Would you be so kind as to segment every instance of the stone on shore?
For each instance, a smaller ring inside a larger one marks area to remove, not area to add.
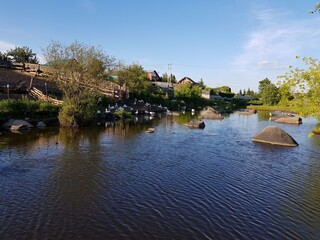
[[[201,111],[200,116],[201,119],[205,119],[220,120],[224,119],[225,118],[214,109],[210,107],[205,110]]]
[[[45,128],[46,126],[46,124],[44,122],[40,121],[38,122],[37,123],[37,128]]]
[[[190,122],[185,124],[185,126],[190,127],[188,128],[199,129],[204,129],[205,127],[205,123],[202,121],[190,121]]]
[[[20,119],[12,119],[8,120],[5,124],[4,122],[3,127],[8,128],[12,130],[14,129],[16,130],[20,129],[18,130],[33,128],[33,125],[31,124],[27,121]]]
[[[12,132],[18,132],[24,130],[28,130],[28,127],[26,125],[20,124],[22,125],[12,125],[10,129]]]
[[[281,115],[279,116],[271,117],[270,120],[276,122],[280,123],[295,124],[302,124],[302,119],[299,117],[298,117],[291,115]]]
[[[293,147],[300,145],[290,136],[290,135],[280,128],[276,126],[266,126],[260,133],[256,135],[252,138],[252,141],[274,145]]]

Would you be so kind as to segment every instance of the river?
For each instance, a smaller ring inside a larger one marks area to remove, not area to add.
[[[268,121],[268,116],[261,114],[246,116],[231,114],[221,121],[205,120],[205,129],[189,129],[182,124],[191,119],[190,113],[179,117],[159,116],[151,121],[123,121],[75,131],[68,129],[51,128],[44,130],[34,130],[24,134],[3,134],[0,139],[0,239],[184,239],[320,239],[320,136],[308,138],[308,134],[318,124],[314,118],[304,118],[302,125],[286,125]],[[277,125],[287,132],[300,144],[294,148],[269,146],[252,142],[251,138],[267,125]],[[156,129],[154,133],[144,132],[149,126]]]

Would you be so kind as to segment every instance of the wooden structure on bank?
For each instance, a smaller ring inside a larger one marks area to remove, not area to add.
[[[58,88],[56,82],[47,80],[51,73],[51,69],[50,67],[37,64],[23,63],[17,63],[9,61],[0,60],[0,79],[0,89],[2,84],[7,94],[7,89],[9,97],[9,93],[15,91],[17,87],[20,83],[24,83],[26,91],[31,97],[37,99],[41,101],[49,102],[57,105],[61,105],[62,101],[52,98],[48,96],[48,89],[52,91],[58,91]],[[81,87],[97,92],[107,97],[116,98],[122,98],[126,96],[126,94],[119,85],[113,82],[109,81],[102,81],[98,84],[80,83],[79,84]]]
[[[58,106],[61,105],[62,105],[63,101],[56,99],[53,98],[49,96],[44,94],[38,89],[34,87],[31,87],[29,90],[29,95],[36,99],[41,101],[50,103]]]

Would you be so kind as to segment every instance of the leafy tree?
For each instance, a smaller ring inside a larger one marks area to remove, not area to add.
[[[126,66],[120,69],[118,73],[119,79],[119,84],[124,85],[124,84],[128,87],[130,92],[132,95],[132,97],[142,97],[147,94],[151,84],[149,80],[146,72],[141,65],[133,64],[132,65]]]
[[[192,86],[192,84],[191,83],[187,83],[185,84],[181,84],[176,88],[174,92],[174,96],[177,98],[184,99],[197,99],[201,98],[202,90],[199,86]]]
[[[227,86],[221,86],[223,87],[214,88],[215,92],[220,93],[220,92],[223,93],[231,93],[231,88]]]
[[[271,82],[268,78],[262,79],[264,80],[259,81],[259,92],[258,94],[263,104],[268,105],[275,105],[279,102],[278,89],[275,84],[271,83]]]
[[[177,83],[176,76],[172,74],[171,75],[171,80],[170,78],[171,83]]]
[[[266,105],[270,105],[272,106],[278,104],[279,100],[278,89],[275,84],[271,84],[273,83],[266,85],[263,89],[261,93],[261,99],[262,103]]]
[[[7,51],[6,55],[8,56],[12,56],[14,60],[14,61],[18,62],[27,63],[33,63],[38,64],[39,62],[39,61],[36,56],[36,54],[31,51],[33,50],[28,47],[24,46],[22,47],[15,47],[15,49],[10,49],[12,50]]]
[[[290,88],[289,84],[283,84],[279,87],[278,91],[279,93],[279,103],[277,103],[281,106],[288,106],[292,105],[294,98],[293,93],[291,91],[291,86]]]
[[[238,94],[241,96],[243,95],[242,92],[241,88]]]
[[[95,88],[104,77],[106,66],[113,62],[115,60],[104,54],[101,49],[80,43],[76,41],[68,46],[65,46],[58,42],[52,42],[44,51],[45,58],[52,69],[52,79],[56,81],[63,94],[63,104],[59,116],[60,125],[62,126],[75,127],[88,124],[95,118],[98,103],[97,100],[97,93]]]
[[[252,91],[249,87],[246,93],[248,97],[249,96],[256,96],[256,94],[253,90]]]
[[[162,78],[161,76],[162,82],[168,82],[168,75],[169,74],[166,73],[162,74]]]
[[[6,54],[1,52],[0,50],[0,60],[6,60],[7,58]]]
[[[162,76],[162,82],[168,82],[169,78],[169,75],[166,73],[165,72]],[[176,79],[175,75],[171,74],[170,75],[170,82],[172,83],[176,83],[177,82]]]
[[[205,85],[203,80],[202,77],[198,85],[201,89],[205,89],[206,85]]]
[[[287,73],[283,76],[278,77],[283,80],[280,87],[281,103],[285,102],[291,106],[298,107],[300,110],[300,114],[305,115],[315,116],[320,121],[320,60],[309,57],[311,58],[305,58],[302,59],[305,64],[307,68],[305,69],[298,68],[292,69]]]
[[[259,81],[259,94],[261,95],[264,89],[267,85],[271,84],[271,82],[268,78],[264,78],[266,79]]]

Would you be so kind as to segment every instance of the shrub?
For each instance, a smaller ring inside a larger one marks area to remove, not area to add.
[[[21,100],[9,99],[0,101],[0,113],[2,116],[9,117],[36,117],[43,113],[44,112],[50,116],[56,116],[58,112],[59,107],[53,105],[48,103],[44,103],[39,101],[30,100],[26,98],[22,98]]]

